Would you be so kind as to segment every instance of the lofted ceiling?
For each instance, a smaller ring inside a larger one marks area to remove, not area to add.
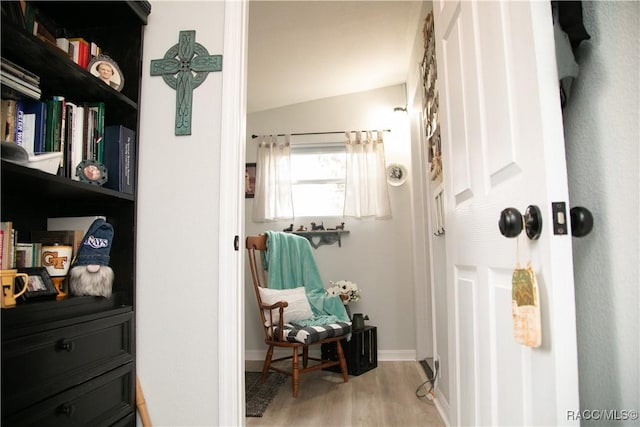
[[[249,31],[247,92],[249,113],[313,100],[352,93],[398,84],[405,82],[416,31],[420,22],[421,1],[311,1],[307,0],[285,1],[251,0],[249,4]]]

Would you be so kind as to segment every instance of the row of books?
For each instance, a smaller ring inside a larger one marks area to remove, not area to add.
[[[80,37],[57,37],[56,34],[65,33],[64,29],[60,28],[33,4],[24,0],[3,3],[3,12],[8,15],[14,22],[36,37],[66,52],[70,58],[77,64],[86,69],[91,58],[101,54],[101,48],[94,42],[86,40]]]
[[[55,96],[45,101],[22,99],[2,99],[0,105],[0,122],[2,126],[2,137],[4,141],[13,142],[23,147],[28,154],[33,154],[51,152],[63,152],[62,175],[75,179],[74,168],[83,160],[95,160],[102,163],[104,159],[105,105],[101,102],[87,102],[79,103],[71,102],[60,96]]]
[[[98,218],[106,219],[101,216],[90,217],[77,217],[49,218],[47,222],[47,230],[37,230],[26,233],[20,233],[14,227],[12,221],[4,221],[0,223],[0,263],[3,269],[42,267],[41,252],[43,246],[58,244],[73,246],[73,257],[74,259],[86,232],[93,221]],[[27,238],[22,234],[28,234]]]
[[[63,152],[59,174],[75,180],[79,180],[75,168],[84,160],[94,160],[104,164],[107,170],[108,181],[103,186],[117,191],[133,194],[136,158],[135,147],[135,131],[120,125],[105,126],[105,103],[97,102],[74,103],[67,101],[62,97],[58,96],[46,101],[1,99],[0,104],[0,133],[2,140],[20,145],[29,155],[50,152]]]
[[[41,98],[40,77],[26,69],[4,58],[1,58],[0,65],[0,82],[4,85],[16,91],[33,99],[38,100]]]
[[[81,37],[70,38],[66,38],[57,38],[56,43],[57,47],[66,52],[70,59],[81,67],[86,69],[91,59],[101,54],[103,50],[94,42],[90,42]]]

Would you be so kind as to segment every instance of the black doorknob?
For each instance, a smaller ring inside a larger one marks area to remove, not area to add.
[[[518,236],[521,233],[524,225],[527,236],[532,240],[537,240],[540,236],[542,228],[542,218],[540,210],[536,205],[529,205],[526,210],[524,215],[521,215],[517,209],[512,207],[504,209],[501,213],[499,221],[499,228],[502,235],[509,238]]]
[[[571,230],[574,237],[584,237],[592,231],[594,223],[592,214],[587,208],[577,206],[570,209]]]
[[[516,208],[510,207],[503,210],[500,215],[499,224],[499,228],[502,235],[509,238],[516,237],[522,232],[523,226],[522,216]]]

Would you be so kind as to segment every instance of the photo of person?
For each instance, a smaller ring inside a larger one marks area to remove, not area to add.
[[[124,83],[124,79],[117,64],[112,59],[105,55],[99,55],[91,60],[88,67],[89,72],[100,79],[104,83],[118,91],[122,89]]]
[[[254,198],[255,192],[256,168],[256,163],[247,163],[245,171],[245,198]]]
[[[93,180],[98,180],[101,178],[102,174],[100,170],[97,166],[96,166],[92,164],[86,166],[83,170],[84,174],[88,179]]]

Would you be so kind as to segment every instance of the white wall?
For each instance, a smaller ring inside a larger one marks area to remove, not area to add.
[[[389,187],[392,210],[392,220],[359,220],[348,218],[295,218],[294,227],[322,221],[329,227],[344,222],[350,234],[342,237],[342,246],[322,246],[313,252],[326,287],[330,280],[351,280],[361,287],[361,300],[350,305],[352,313],[361,312],[370,316],[369,324],[378,326],[378,356],[380,360],[415,360],[415,319],[413,299],[412,258],[412,238],[409,186]],[[393,128],[391,135],[384,142],[387,163],[400,162],[409,167],[409,140],[398,140],[399,131],[393,127],[392,112],[394,107],[405,106],[405,96],[402,84],[370,91],[319,100],[250,114],[247,121],[247,162],[255,162],[257,146],[255,141],[250,138],[250,134],[288,133]],[[265,348],[249,274],[247,272],[245,293],[246,297],[246,359],[251,360],[264,359]],[[253,199],[245,199],[245,235],[254,235],[269,230],[281,230],[290,225],[291,221],[280,223],[253,223],[251,217]],[[342,134],[328,136],[335,141],[344,141]],[[300,137],[292,137],[292,142],[301,141]]]
[[[137,372],[141,381],[151,419],[154,425],[163,426],[215,425],[218,420],[218,347],[217,342],[218,246],[220,135],[220,104],[223,73],[210,73],[203,84],[193,91],[192,135],[175,137],[174,122],[176,92],[159,77],[150,77],[150,60],[162,58],[168,49],[177,43],[179,30],[196,30],[196,40],[212,54],[221,54],[223,49],[224,2],[154,2],[145,34],[142,83],[138,195],[136,328],[137,334]]]
[[[595,224],[593,232],[586,237],[573,239],[577,320],[580,396],[581,409],[638,409],[640,405],[639,346],[639,266],[640,262],[638,213],[639,209],[639,107],[640,2],[583,2],[584,22],[592,40],[582,42],[576,56],[581,70],[564,113],[571,206],[585,206],[593,213]]]
[[[417,256],[425,258],[431,264],[416,274],[416,295],[425,294],[417,306],[417,317],[421,318],[418,310],[422,310],[422,315],[428,317],[425,321],[426,328],[417,324],[418,358],[431,357],[440,361],[437,392],[442,405],[446,406],[449,399],[449,356],[447,306],[445,235],[433,236],[435,218],[433,196],[440,183],[430,180],[429,175],[428,153],[421,113],[423,100],[422,76],[420,67],[424,53],[424,39],[423,32],[424,18],[433,9],[432,1],[424,1],[421,10],[421,23],[417,30],[407,78],[407,91],[410,95],[409,102],[413,110],[411,115],[413,135],[412,142],[412,157],[414,178],[412,187],[414,226],[416,233],[414,240],[414,250]],[[421,354],[421,340],[425,343]],[[419,269],[420,265],[416,264],[414,268]]]

